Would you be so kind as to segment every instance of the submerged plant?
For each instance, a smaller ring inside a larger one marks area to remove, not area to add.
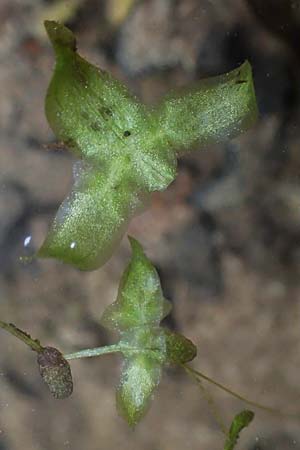
[[[120,352],[124,358],[119,385],[116,390],[116,403],[119,414],[123,417],[130,426],[135,426],[143,417],[147,411],[154,392],[160,381],[162,369],[167,365],[176,365],[183,368],[187,374],[195,380],[204,392],[211,406],[216,419],[227,438],[225,449],[231,450],[235,444],[239,433],[253,418],[253,413],[244,412],[236,417],[229,432],[221,419],[218,415],[212,397],[204,390],[203,381],[209,382],[248,404],[279,415],[278,411],[247,399],[186,364],[196,358],[197,348],[187,337],[171,331],[160,325],[161,320],[171,312],[171,304],[165,299],[162,291],[159,277],[155,268],[144,253],[140,244],[135,239],[130,238],[132,253],[131,261],[122,276],[116,301],[105,309],[100,323],[108,329],[117,331],[120,336],[119,341],[115,344],[102,347],[90,348],[71,353],[63,354],[57,349],[50,347],[42,347],[39,341],[34,339],[13,325],[0,321],[0,326],[19,338],[27,344],[30,348],[38,353],[38,360],[40,372],[54,397],[60,399],[68,397],[72,392],[72,379],[68,361],[81,358],[100,356],[106,354]]]
[[[96,269],[107,261],[126,230],[130,219],[146,206],[152,192],[165,190],[176,177],[177,156],[193,147],[219,141],[236,136],[255,122],[257,110],[250,64],[246,63],[229,73],[199,82],[185,94],[168,95],[157,108],[148,108],[129,93],[126,87],[110,75],[86,61],[77,53],[75,37],[70,30],[57,22],[46,21],[45,26],[54,49],[56,58],[54,74],[47,93],[45,108],[48,121],[57,137],[82,160],[82,165],[77,166],[73,190],[61,205],[47,237],[38,253],[39,257],[54,257],[84,270]]]
[[[234,137],[252,125],[256,119],[257,111],[251,68],[248,62],[229,73],[200,82],[184,94],[168,95],[157,108],[149,108],[142,104],[118,81],[109,74],[90,64],[77,53],[75,37],[69,29],[56,22],[46,21],[45,25],[56,55],[56,65],[46,98],[46,113],[48,122],[59,140],[82,160],[75,167],[75,179],[72,191],[60,207],[46,239],[38,253],[39,257],[54,257],[83,270],[95,269],[106,262],[125,232],[132,217],[144,208],[152,192],[165,190],[176,177],[177,156],[193,147]],[[162,326],[161,321],[171,312],[171,305],[164,297],[157,271],[144,253],[140,243],[129,237],[132,250],[131,260],[121,279],[116,301],[104,311],[101,322],[104,327],[119,332],[119,341],[115,344],[64,354],[54,347],[45,347],[14,325],[0,321],[0,326],[24,342],[36,353],[40,374],[54,397],[60,399],[71,396],[73,385],[69,360],[120,352],[124,358],[119,385],[116,390],[117,410],[130,426],[135,426],[146,413],[154,392],[160,381],[162,370],[166,365],[178,365],[196,381],[206,397],[219,424],[226,437],[224,450],[233,450],[241,431],[252,421],[254,414],[246,409],[234,418],[229,431],[217,412],[213,399],[204,388],[203,382],[209,382],[246,403],[278,415],[278,411],[247,399],[188,365],[196,356],[197,348],[189,339]]]
[[[159,277],[154,267],[145,255],[139,243],[130,237],[132,252],[131,261],[121,279],[117,299],[114,303],[106,308],[101,320],[102,325],[108,329],[118,331],[120,335],[120,341],[115,345],[97,349],[89,349],[65,356],[66,359],[95,356],[107,352],[122,352],[124,360],[120,383],[117,392],[117,409],[130,425],[135,425],[143,416],[146,411],[153,392],[160,380],[162,367],[167,364],[183,364],[195,358],[197,351],[195,345],[189,340],[180,334],[174,333],[160,326],[161,320],[168,315],[171,309],[171,304],[164,298],[161,288]]]

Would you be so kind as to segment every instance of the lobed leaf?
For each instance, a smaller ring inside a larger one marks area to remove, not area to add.
[[[187,149],[192,145],[213,142],[232,137],[248,128],[256,119],[257,111],[250,64],[246,63],[232,72],[198,83],[194,89],[181,96],[177,95],[166,98],[158,109],[148,108],[137,100],[124,85],[115,79],[108,73],[89,63],[77,53],[75,37],[69,29],[54,21],[46,21],[45,26],[54,49],[56,58],[54,73],[48,89],[45,105],[47,119],[56,136],[89,166],[61,206],[38,256],[57,258],[84,270],[94,269],[104,264],[109,258],[122,237],[131,218],[141,211],[151,192],[166,189],[176,176],[177,150]]]
[[[160,381],[161,371],[165,364],[183,364],[193,359],[196,355],[197,349],[191,341],[180,334],[174,333],[160,326],[160,321],[171,311],[171,305],[163,296],[159,277],[154,267],[147,257],[138,241],[130,237],[132,252],[131,260],[122,277],[119,287],[117,299],[114,303],[106,308],[102,317],[101,322],[106,328],[118,331],[121,336],[119,347],[122,351],[125,361],[121,377],[121,382],[117,392],[117,404],[119,412],[131,426],[136,425],[146,412],[154,390]]]

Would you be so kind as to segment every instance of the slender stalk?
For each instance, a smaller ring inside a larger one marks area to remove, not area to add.
[[[219,413],[213,397],[209,391],[203,386],[203,381],[198,378],[197,377],[196,381],[202,392],[210,408],[211,412],[221,431],[227,436],[228,436],[228,431]]]
[[[145,354],[154,358],[157,358],[157,351],[150,348],[143,348],[133,347],[128,345],[123,342],[119,342],[118,344],[93,348],[89,348],[81,350],[77,352],[72,353],[63,355],[66,360],[79,359],[81,358],[101,356],[105,354],[110,354],[120,352],[127,356],[135,354]]]
[[[93,357],[100,356],[105,354],[109,354],[119,352],[128,351],[128,348],[121,344],[115,344],[113,345],[105,346],[88,349],[84,349],[77,352],[72,353],[63,355],[66,360],[78,359],[80,358]]]
[[[39,353],[43,351],[44,349],[41,345],[38,339],[32,339],[30,335],[18,328],[13,324],[0,321],[0,327],[16,337],[20,340],[22,341],[34,351],[35,351]]]
[[[198,382],[201,379],[203,379],[214,385],[229,394],[242,401],[247,404],[273,414],[276,415],[293,417],[294,418],[299,418],[299,413],[294,414],[290,413],[282,412],[276,409],[250,400],[218,382],[209,377],[201,372],[197,371],[189,366],[185,364],[181,365],[189,375]]]

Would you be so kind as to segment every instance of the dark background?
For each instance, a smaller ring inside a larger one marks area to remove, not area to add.
[[[114,343],[115,337],[101,328],[99,320],[105,306],[114,300],[119,279],[130,254],[126,238],[108,264],[97,272],[83,273],[54,261],[21,262],[19,257],[32,254],[41,244],[51,220],[71,185],[73,158],[67,151],[46,147],[56,141],[44,118],[43,103],[54,60],[52,51],[41,26],[43,18],[64,20],[76,33],[81,54],[125,82],[146,104],[154,104],[168,91],[204,77],[229,71],[248,58],[253,66],[260,116],[256,125],[244,135],[230,142],[196,151],[180,160],[178,177],[165,193],[154,193],[150,209],[132,222],[129,232],[140,240],[160,273],[165,294],[175,305],[167,325],[193,339],[199,348],[195,367],[254,400],[293,412],[300,411],[300,119],[300,8],[297,0],[152,0],[131,2],[127,0],[82,0],[57,3],[39,0],[0,0],[0,283],[1,319],[15,323],[48,345],[53,345],[67,352],[86,347]],[[50,397],[37,372],[34,354],[13,338],[1,331],[0,374],[0,450],[112,449],[133,450],[216,450],[222,448],[223,439],[197,386],[179,370],[167,369],[147,417],[133,432],[117,415],[114,403],[114,386],[118,381],[120,362],[118,355],[72,363],[76,391],[69,400],[56,401]],[[300,420],[281,418],[257,411],[255,421],[243,435],[238,448],[253,450],[300,450]],[[244,405],[210,387],[220,411],[227,423]],[[24,240],[30,236],[30,244],[24,247]]]

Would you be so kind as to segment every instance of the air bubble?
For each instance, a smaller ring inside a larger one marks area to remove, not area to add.
[[[27,236],[24,240],[24,247],[26,247],[30,244],[32,237],[33,236],[28,235],[30,236]]]

